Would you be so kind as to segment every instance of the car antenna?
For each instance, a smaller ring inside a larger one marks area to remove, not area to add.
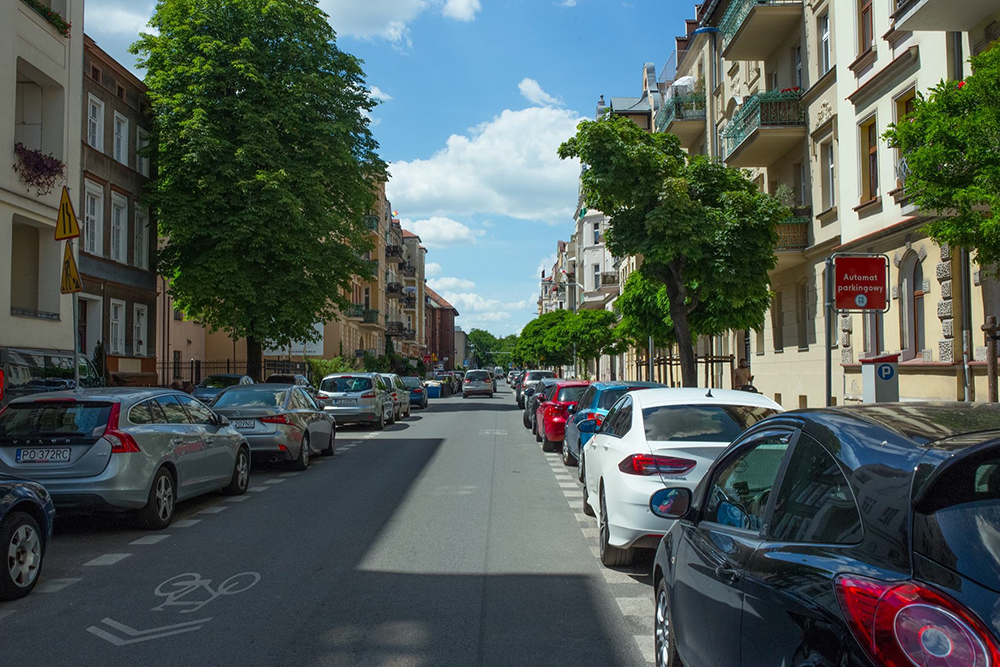
[[[709,388],[706,395],[707,398],[713,398],[711,388]]]

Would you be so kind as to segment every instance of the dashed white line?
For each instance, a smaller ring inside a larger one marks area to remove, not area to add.
[[[580,490],[575,490],[563,489],[564,496],[568,498],[578,498],[582,499],[584,493]]]
[[[559,482],[560,488],[564,488],[579,489],[579,484],[575,482]]]
[[[184,519],[186,520],[177,521],[173,523],[173,527],[182,528],[190,527],[195,525],[201,522],[201,519]]]
[[[620,571],[605,567],[601,567],[601,571],[604,578],[609,584],[633,584],[638,583],[635,579],[625,572]]]
[[[273,485],[285,482],[287,480],[279,478],[275,478],[277,479],[270,479],[265,481],[264,483],[267,484]]]
[[[197,514],[217,514],[223,512],[229,508],[225,506],[213,506],[200,510]]]
[[[300,474],[300,471],[296,471],[292,472],[286,472],[281,474],[280,477],[292,477],[296,476]]]
[[[16,610],[0,610],[0,621],[16,613],[18,611]]]
[[[45,580],[38,584],[34,592],[45,594],[58,592],[82,580],[79,578],[66,578],[64,579],[55,579]]]
[[[250,497],[245,495],[239,496],[232,496],[225,499],[224,502],[242,502],[248,499]]]
[[[599,558],[600,556],[600,551],[598,546],[591,546],[590,549],[592,554],[595,558]]]
[[[652,603],[650,598],[642,597],[632,597],[628,598],[615,598],[621,610],[623,615],[630,616],[641,616],[645,617],[649,615]]]
[[[585,523],[589,523],[593,521],[593,518],[588,516],[582,512],[574,513],[578,522]]]
[[[129,543],[131,545],[135,545],[139,546],[156,544],[170,537],[170,534],[160,534],[156,535],[150,535],[139,538]]]
[[[250,492],[254,492],[257,493],[265,491],[269,489],[271,487],[265,486],[254,486],[256,487],[251,487],[247,490]]]
[[[599,528],[581,528],[582,534],[583,532],[584,537],[589,538],[595,538],[595,539],[599,537]]]
[[[655,663],[655,640],[652,634],[647,635],[634,635],[633,637],[638,646],[639,649],[647,663]]]
[[[124,554],[118,553],[116,554],[105,554],[85,563],[84,566],[104,566],[113,565],[123,560],[132,554]]]

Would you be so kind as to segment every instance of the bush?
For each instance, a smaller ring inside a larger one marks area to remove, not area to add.
[[[342,357],[336,357],[331,359],[323,359],[307,358],[313,377],[320,379],[328,375],[336,373],[351,372],[356,370],[352,363]]]

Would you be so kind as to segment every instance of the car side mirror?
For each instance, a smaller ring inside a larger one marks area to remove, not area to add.
[[[535,392],[535,388],[529,388],[524,391],[524,396],[528,397],[532,396]]]
[[[594,434],[597,433],[599,427],[595,419],[588,419],[578,423],[577,428],[580,433]]]
[[[690,489],[676,487],[671,488],[665,488],[655,492],[650,498],[650,509],[656,516],[667,519],[676,520],[683,519],[690,512],[692,496]]]
[[[577,406],[575,405],[570,405],[568,408],[568,414],[575,414],[577,410]]]

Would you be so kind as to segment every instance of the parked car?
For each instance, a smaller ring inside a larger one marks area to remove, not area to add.
[[[563,446],[565,434],[565,424],[580,398],[587,390],[590,385],[590,381],[557,381],[552,391],[546,394],[546,398],[539,401],[535,411],[536,440],[542,443],[542,450],[549,453]]]
[[[649,497],[666,484],[693,489],[717,457],[742,431],[764,418],[782,411],[779,405],[763,396],[735,390],[673,389],[667,388],[627,393],[615,403],[598,430],[595,420],[583,420],[577,426],[582,433],[597,432],[584,446],[581,464],[584,468],[584,512],[599,517],[599,556],[605,566],[627,565],[633,560],[636,548],[654,548],[672,523],[649,512]]]
[[[16,398],[35,394],[69,390],[75,388],[75,376],[73,366],[73,351],[49,350],[0,347],[0,408]],[[105,383],[103,378],[85,356],[79,355],[80,387],[91,388],[103,386]]]
[[[509,386],[513,387],[515,379],[517,375],[517,371],[511,370],[506,376],[506,380]]]
[[[523,425],[532,431],[532,435],[537,435],[535,419],[537,406],[540,402],[547,399],[546,393],[553,391],[556,384],[560,379],[553,377],[546,377],[527,389],[525,393],[525,403],[522,418]]]
[[[419,377],[410,376],[401,378],[408,391],[410,399],[410,405],[425,409],[428,407],[428,394],[422,380]]]
[[[525,409],[524,391],[544,378],[551,378],[555,376],[554,371],[540,370],[529,370],[524,373],[521,382],[517,385],[515,397],[519,408]]]
[[[471,395],[486,395],[492,399],[495,389],[494,383],[489,371],[478,369],[466,373],[462,386],[462,394],[463,398],[467,398]]]
[[[289,384],[300,387],[315,397],[318,392],[304,375],[298,374],[289,374],[271,373],[264,382],[270,384]]]
[[[789,412],[760,422],[734,442],[715,463],[698,489],[670,484],[651,498],[650,509],[675,523],[660,543],[654,563],[656,654],[660,665],[884,665],[951,666],[994,665],[1000,653],[1000,626],[996,614],[1000,575],[997,545],[1000,510],[1000,408],[995,404],[943,403],[897,403]],[[707,628],[740,628],[739,632],[705,632]]]
[[[562,452],[563,463],[567,466],[576,465],[579,460],[582,447],[593,435],[578,432],[577,423],[587,419],[594,419],[599,427],[610,408],[622,396],[629,391],[652,388],[667,388],[664,384],[648,382],[632,382],[615,381],[592,383],[576,405],[572,409],[572,414],[566,423]],[[583,483],[583,469],[579,468],[579,480]]]
[[[219,395],[213,405],[216,411],[230,420],[233,426],[248,442],[252,456],[272,462],[291,460],[298,471],[307,469],[313,452],[326,456],[334,456],[336,431],[333,417],[319,406],[310,394],[300,386],[262,383],[251,385],[239,385],[227,388]]]
[[[324,410],[339,424],[362,423],[375,425],[380,431],[391,420],[394,408],[391,396],[381,376],[376,373],[343,373],[325,376],[320,384],[319,398],[323,402]]]
[[[196,386],[192,394],[195,398],[204,402],[210,405],[216,396],[224,389],[230,386],[237,385],[255,384],[250,376],[239,374],[214,374],[206,377]]]
[[[411,412],[410,401],[410,394],[408,389],[403,383],[399,375],[392,373],[382,373],[382,378],[385,383],[393,402],[394,409],[392,418],[389,423],[395,423],[396,420],[409,417]]]
[[[50,496],[41,484],[17,477],[0,474],[0,553],[6,556],[0,577],[0,601],[19,599],[29,594],[38,582],[44,559],[45,551],[52,535],[55,508]]]
[[[179,391],[150,388],[105,388],[71,392],[59,392],[22,398],[11,402],[0,414],[0,472],[41,482],[59,510],[137,511],[140,521],[152,530],[168,527],[174,516],[176,503],[201,494],[221,489],[234,496],[245,492],[249,484],[250,452],[247,439],[223,418],[192,397]]]

